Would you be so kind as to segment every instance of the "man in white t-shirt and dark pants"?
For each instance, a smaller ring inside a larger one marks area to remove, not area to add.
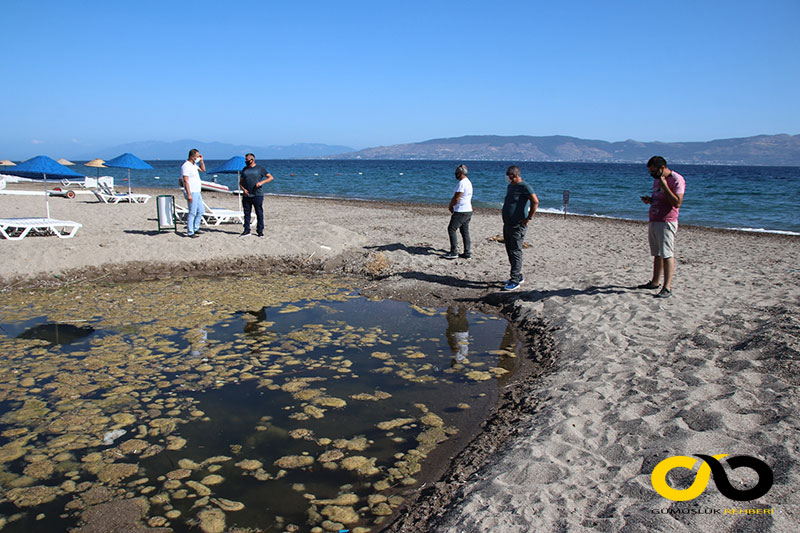
[[[448,231],[450,243],[450,252],[443,257],[446,259],[455,259],[459,257],[466,259],[471,258],[471,244],[469,232],[469,224],[472,214],[472,206],[471,201],[473,193],[473,188],[471,183],[467,176],[468,170],[466,166],[462,164],[457,167],[455,174],[458,184],[454,190],[454,194],[449,204],[449,210],[452,214],[448,227]],[[458,241],[457,232],[460,231],[463,240],[464,250],[463,254],[458,255]]]
[[[206,171],[205,165],[202,156],[196,148],[189,151],[188,159],[183,164],[181,168],[181,180],[184,190],[184,195],[188,203],[187,226],[187,236],[191,238],[196,238],[202,219],[204,212],[204,206],[201,194],[202,186],[199,171]]]

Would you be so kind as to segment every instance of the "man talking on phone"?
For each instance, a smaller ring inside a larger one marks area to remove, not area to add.
[[[671,284],[675,267],[674,255],[675,237],[677,232],[679,209],[683,200],[685,188],[685,180],[680,174],[668,168],[666,160],[660,156],[652,156],[647,164],[648,170],[653,179],[653,189],[652,196],[642,196],[641,200],[646,204],[650,204],[649,214],[648,235],[651,254],[654,258],[652,278],[648,283],[637,286],[641,289],[655,289],[662,287],[656,298],[667,298],[672,295]],[[660,285],[662,273],[664,282]]]

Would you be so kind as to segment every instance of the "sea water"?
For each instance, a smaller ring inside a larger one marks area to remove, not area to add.
[[[702,226],[800,234],[800,167],[685,165],[675,164],[669,166],[686,178],[686,191],[680,215],[680,223]],[[461,161],[295,160],[258,160],[276,179],[264,187],[266,193],[373,200],[386,200],[447,205],[455,187],[454,171]],[[547,212],[563,212],[564,191],[569,191],[568,212],[575,214],[647,221],[648,208],[639,197],[651,194],[653,181],[644,164],[568,163],[519,162],[524,180],[533,186],[540,201],[540,209]],[[506,191],[505,170],[512,162],[488,161],[466,161],[474,190],[473,202],[477,206],[500,208]],[[182,161],[150,161],[155,170],[131,171],[131,182],[134,187],[162,187],[176,189]],[[206,174],[202,176],[236,189],[236,174]],[[126,169],[102,169],[103,174],[114,176],[118,187],[125,187]],[[96,169],[77,166],[77,171],[94,177]],[[210,160],[205,163],[209,170],[223,162]]]

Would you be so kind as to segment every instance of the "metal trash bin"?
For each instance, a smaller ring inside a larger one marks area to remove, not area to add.
[[[175,212],[175,200],[173,195],[158,195],[156,199],[157,212],[158,230],[160,231],[173,229],[172,230],[177,231],[177,224]]]

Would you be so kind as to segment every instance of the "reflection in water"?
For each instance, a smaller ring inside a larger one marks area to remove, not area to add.
[[[250,337],[258,337],[262,331],[264,324],[267,320],[267,309],[266,305],[257,311],[246,311],[244,318],[245,320],[243,328],[243,332]]]
[[[26,330],[16,337],[26,339],[37,339],[46,341],[54,345],[69,344],[73,343],[90,335],[95,331],[92,327],[87,325],[79,327],[69,324],[48,323],[37,325]]]
[[[191,346],[190,351],[192,357],[201,357],[206,350],[206,345],[208,341],[208,333],[204,326],[200,325],[194,333],[190,339]]]
[[[462,363],[468,354],[469,346],[469,336],[468,332],[469,328],[467,317],[467,309],[463,307],[454,308],[452,306],[447,309],[446,314],[447,324],[446,335],[454,360],[450,364]]]

